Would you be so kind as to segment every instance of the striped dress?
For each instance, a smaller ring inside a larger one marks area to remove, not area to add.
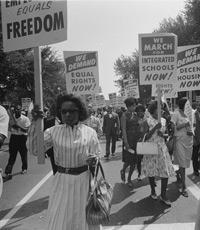
[[[47,227],[45,228],[48,230],[95,230],[100,229],[100,226],[89,226],[86,221],[86,215],[85,210],[88,196],[89,182],[89,172],[87,171],[77,176],[77,175],[62,174],[57,172],[53,179],[52,188],[50,195],[47,215],[48,215]],[[70,168],[82,166],[86,164],[86,160],[89,154],[100,154],[100,147],[96,132],[92,128],[80,123],[72,128],[64,124],[54,126],[48,129],[44,133],[44,151],[53,146],[54,150],[55,163],[63,167]],[[36,155],[36,138],[35,125],[33,123],[29,131],[29,136],[27,144],[29,151]]]

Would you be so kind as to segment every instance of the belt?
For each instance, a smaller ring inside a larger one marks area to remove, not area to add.
[[[88,166],[86,165],[83,166],[74,168],[66,168],[61,166],[57,166],[57,171],[60,173],[75,175],[78,175],[88,170]]]

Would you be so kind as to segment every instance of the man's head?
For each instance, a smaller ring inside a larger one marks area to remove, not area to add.
[[[108,112],[107,110],[108,113],[112,113],[113,109],[112,105],[109,105],[108,108]]]

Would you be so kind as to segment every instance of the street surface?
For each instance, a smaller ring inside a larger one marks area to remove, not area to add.
[[[180,195],[176,184],[176,178],[171,178],[169,182],[168,191],[168,196],[173,205],[170,209],[159,201],[155,201],[150,198],[150,188],[147,179],[143,178],[141,182],[137,181],[137,172],[135,171],[132,177],[134,184],[132,189],[125,184],[121,183],[119,172],[122,166],[121,157],[121,141],[118,141],[116,155],[108,161],[102,159],[104,170],[107,178],[114,188],[114,195],[112,203],[111,218],[109,223],[102,229],[113,230],[159,230],[190,230],[194,229],[194,225],[200,192],[200,177],[194,177],[192,174],[192,168],[188,169],[186,182],[188,187],[189,197],[187,198]],[[46,212],[48,205],[48,196],[51,184],[53,178],[49,159],[46,159],[45,165],[37,165],[37,159],[33,156],[29,156],[29,164],[28,173],[24,175],[20,175],[21,165],[21,160],[19,154],[16,163],[13,169],[13,179],[4,183],[3,193],[0,202],[0,229],[7,230],[43,230],[45,226],[46,216]],[[8,146],[4,144],[2,151],[0,151],[0,167],[4,169],[8,158]],[[105,140],[101,140],[102,152],[104,156],[105,146]],[[156,189],[158,195],[160,192],[160,182],[158,179]]]

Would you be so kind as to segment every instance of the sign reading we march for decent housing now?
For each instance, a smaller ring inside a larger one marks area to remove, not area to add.
[[[155,84],[164,83],[171,83],[172,81],[176,81],[177,59],[177,36],[173,34],[169,33],[159,34],[153,33],[151,34],[139,34],[139,56],[140,84],[143,85]]]
[[[3,35],[3,47],[5,52],[41,46],[59,42],[63,41],[67,39],[67,0],[53,0],[49,1],[28,0],[6,0],[1,2],[2,25]]]
[[[66,67],[66,73],[67,91],[74,94],[79,95],[92,94],[99,93],[99,83],[98,62],[98,57],[97,52],[81,51],[64,51],[64,56]]]
[[[200,45],[192,45],[190,46],[182,46],[178,47],[178,51],[177,70],[177,89],[178,91],[182,91],[199,90],[200,86]]]

